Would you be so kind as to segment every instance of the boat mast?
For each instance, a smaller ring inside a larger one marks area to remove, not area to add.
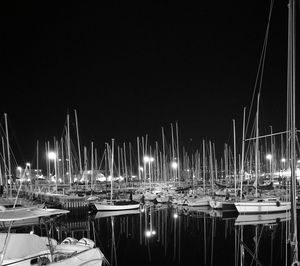
[[[36,177],[40,176],[39,175],[39,140],[37,140],[37,172]]]
[[[111,203],[112,203],[113,193],[113,173],[114,157],[114,139],[112,139],[111,157],[110,171],[111,181],[111,196],[110,194],[111,199]]]
[[[257,192],[258,184],[258,154],[259,140],[258,135],[259,137],[259,129],[258,125],[259,115],[259,105],[260,93],[258,93],[257,105],[256,120],[256,134],[255,151],[255,185],[255,197],[259,196],[258,195],[258,190]]]
[[[93,140],[91,143],[91,191],[93,191],[94,181],[94,149]]]
[[[162,149],[163,147],[162,154],[162,162],[163,166],[162,173],[164,182],[167,182],[166,173],[166,165],[165,150],[165,140],[164,133],[164,129],[162,126],[161,130],[162,128]]]
[[[12,179],[11,170],[10,153],[9,137],[8,133],[7,116],[6,112],[5,114],[4,112],[5,121],[6,135],[7,151],[8,170],[8,175],[10,182],[10,197],[12,197]]]
[[[6,160],[5,149],[4,139],[3,137],[1,138],[2,142],[3,156],[4,172],[5,186],[7,190],[8,188],[8,181],[6,168],[7,168],[6,164]],[[7,192],[5,193],[8,193],[8,189]]]
[[[180,168],[180,164],[179,149],[179,138],[178,134],[179,136],[178,129],[178,125],[177,121],[175,125],[176,127],[176,132],[177,148],[177,174],[179,181],[179,186],[181,185],[181,181]]]
[[[288,105],[288,125],[290,128],[290,140],[291,177],[291,235],[291,244],[294,254],[293,262],[298,261],[298,254],[297,231],[297,222],[296,199],[296,141],[295,108],[295,50],[295,19],[296,21],[295,14],[296,5],[295,0],[289,0],[289,6],[288,19],[289,17],[288,26],[288,72],[287,74],[288,78],[287,82],[288,104],[290,105],[290,109]]]
[[[202,166],[203,172],[203,190],[205,195],[205,183],[206,179],[205,181],[206,175],[206,165],[205,160],[206,162],[205,157],[205,140],[203,140],[203,168]]]
[[[245,141],[245,115],[246,109],[244,106],[243,120],[243,124],[242,141],[242,152],[241,165],[241,169],[240,178],[241,178],[240,182],[241,186],[240,191],[240,197],[242,200],[243,189],[243,185],[244,169],[244,157]]]
[[[235,125],[235,121],[233,118],[233,133],[234,137],[233,135],[234,143],[234,180],[235,198],[237,197],[236,188],[237,190],[237,185],[236,172],[237,174],[236,165],[236,136]]]
[[[75,117],[76,128],[77,138],[78,153],[79,159],[80,175],[81,177],[82,175],[82,168],[81,153],[80,144],[79,133],[78,126],[77,111],[75,110],[74,109]]]
[[[67,138],[68,154],[68,166],[69,180],[69,184],[71,190],[72,181],[71,166],[71,155],[70,138],[70,127],[69,114],[67,114]]]
[[[137,168],[138,172],[138,180],[140,184],[141,182],[141,174],[140,157],[139,144],[140,146],[139,141],[139,137],[137,137],[137,147],[138,161],[138,170]]]

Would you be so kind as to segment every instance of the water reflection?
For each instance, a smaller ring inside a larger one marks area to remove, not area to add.
[[[13,228],[14,231],[22,230],[33,231],[40,235],[46,235],[46,231],[50,232],[50,236],[60,241],[69,236],[78,239],[85,237],[92,239],[105,255],[111,265],[188,265],[215,265],[291,265],[291,260],[288,242],[288,235],[291,217],[289,212],[269,215],[240,215],[230,212],[215,211],[205,207],[198,208],[178,207],[163,205],[149,205],[140,210],[109,212],[101,212],[91,215],[85,210],[74,212],[55,220],[46,228],[38,224]]]
[[[247,265],[251,262],[251,265],[289,265],[292,263],[288,263],[287,252],[288,234],[287,234],[290,223],[291,216],[290,212],[284,212],[282,213],[254,215],[239,215],[235,221],[235,230],[236,242],[235,250],[237,255],[236,258],[235,265]]]

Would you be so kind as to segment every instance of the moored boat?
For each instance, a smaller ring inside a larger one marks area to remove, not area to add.
[[[243,201],[236,202],[234,203],[236,208],[239,213],[263,213],[280,212],[287,211],[291,209],[291,202],[279,200],[279,199],[275,197],[276,198],[260,198],[251,200]]]
[[[101,265],[105,258],[99,248],[95,247],[95,243],[91,239],[85,238],[80,239],[79,241],[73,238],[66,238],[62,243],[58,244],[56,240],[48,237],[39,236],[35,234],[27,233],[10,233],[10,225],[6,233],[0,233],[0,265],[20,266],[43,265],[62,265],[66,266],[87,265]],[[28,208],[24,209],[4,211],[0,212],[0,222],[12,224],[17,221],[39,218],[44,220],[50,217],[62,215],[67,213],[70,211],[65,210],[41,208]]]

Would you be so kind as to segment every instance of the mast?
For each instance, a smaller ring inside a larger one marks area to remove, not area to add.
[[[91,191],[93,190],[94,178],[94,151],[93,140],[91,143]]]
[[[112,204],[113,192],[113,173],[114,157],[114,139],[112,139],[111,157],[110,169],[111,183],[111,191],[110,195],[111,194],[110,196],[111,202]]]
[[[140,183],[141,181],[141,172],[140,174],[141,171],[140,166],[141,168],[140,163],[140,158],[139,143],[139,137],[137,137],[137,148],[138,162],[138,179]]]
[[[240,182],[241,186],[240,191],[240,197],[242,200],[243,189],[243,185],[244,169],[244,158],[245,142],[245,114],[246,108],[244,108],[243,117],[243,124],[242,141],[242,152],[241,165],[241,169],[240,178],[241,178]]]
[[[68,158],[69,159],[68,162],[68,166],[69,180],[69,184],[71,190],[72,179],[71,168],[71,155],[70,138],[70,129],[69,114],[67,114],[67,136]]]
[[[81,177],[82,175],[82,167],[81,154],[80,143],[79,134],[78,125],[77,112],[78,111],[74,110],[75,116],[76,129],[77,139],[78,153],[79,159],[80,175]]]
[[[210,166],[210,180],[213,194],[214,192],[214,182],[213,167],[212,152],[211,140],[210,142],[209,140],[209,149],[210,153],[209,156],[210,164],[209,162]]]
[[[37,167],[36,165],[37,169],[37,175],[35,176],[39,176],[39,140],[37,140]]]
[[[2,142],[3,156],[4,171],[5,185],[5,186],[7,190],[6,193],[8,193],[8,183],[7,170],[6,170],[7,168],[6,163],[5,148],[4,138],[3,137],[1,138]]]
[[[206,171],[205,156],[205,140],[203,140],[203,169],[202,167],[203,171],[203,189],[205,195],[205,183]]]
[[[298,253],[297,230],[297,222],[296,199],[296,128],[295,121],[296,123],[295,114],[295,101],[296,103],[295,94],[295,49],[296,45],[295,40],[295,24],[296,20],[295,15],[296,4],[295,0],[289,0],[289,10],[288,14],[289,19],[288,24],[288,71],[287,75],[288,77],[287,84],[288,90],[287,90],[289,98],[288,98],[290,106],[288,110],[288,114],[290,131],[290,140],[291,177],[291,241],[291,245],[293,249],[294,255],[293,262],[298,262]]]
[[[163,167],[162,171],[163,175],[163,179],[166,183],[167,180],[166,175],[166,165],[165,150],[165,140],[164,133],[164,129],[162,126],[161,130],[162,128],[162,145],[163,149],[162,154],[162,161]]]
[[[176,127],[176,132],[177,148],[177,173],[179,181],[179,185],[179,187],[181,183],[180,182],[181,182],[180,169],[180,164],[179,149],[179,142],[178,129],[178,125],[177,121],[175,125]]]
[[[172,165],[175,161],[175,154],[174,139],[173,129],[173,125],[171,122],[170,127],[171,125],[171,141],[172,157]],[[172,166],[172,177],[173,177],[176,182],[177,180],[177,178],[176,171]]]
[[[11,170],[10,153],[9,137],[8,133],[7,116],[6,112],[5,114],[4,112],[5,122],[6,136],[7,152],[8,171],[8,175],[10,182],[10,197],[12,197],[12,181]]]
[[[258,185],[258,154],[259,138],[258,139],[259,133],[258,123],[259,113],[259,104],[260,94],[258,94],[257,104],[256,121],[256,134],[255,151],[255,185],[256,183],[255,190],[255,197],[257,197],[258,193],[257,189]]]
[[[236,136],[235,125],[235,121],[233,118],[233,131],[234,137],[233,135],[234,141],[234,181],[235,195],[235,199],[237,195],[236,191],[237,185],[237,179],[236,175],[237,177],[236,173],[237,175],[236,164]]]

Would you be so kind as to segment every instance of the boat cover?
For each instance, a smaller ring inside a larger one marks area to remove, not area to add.
[[[42,208],[34,207],[32,208],[21,208],[3,211],[0,211],[0,222],[11,222],[15,221],[24,220],[41,217],[47,217],[55,215],[60,215],[65,214],[70,212],[67,210],[58,209]]]
[[[38,236],[34,234],[22,233],[10,233],[8,236],[8,240],[6,249],[5,251],[4,260],[11,260],[24,258],[45,251],[49,250],[44,240]],[[0,233],[0,254],[4,253],[3,252],[6,236],[7,238],[7,233]]]

